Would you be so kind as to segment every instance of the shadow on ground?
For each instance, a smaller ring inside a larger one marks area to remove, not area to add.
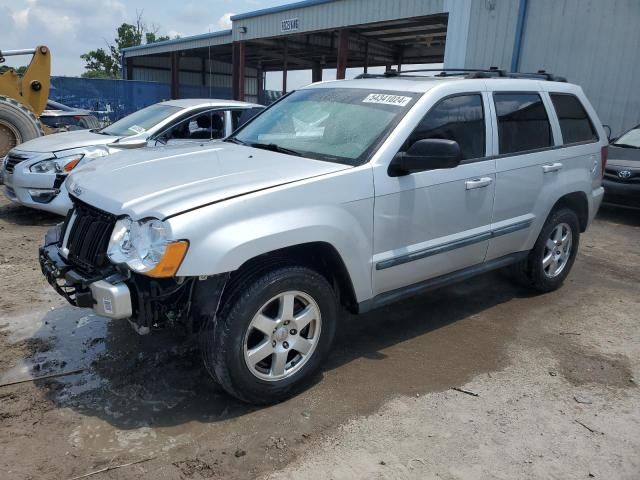
[[[603,204],[598,212],[597,217],[600,220],[636,227],[640,226],[640,208],[627,208],[612,204]]]
[[[63,217],[50,213],[21,206],[16,204],[8,203],[0,205],[0,218],[11,224],[26,226],[51,226],[63,221],[65,217]]]
[[[179,425],[190,422],[218,422],[253,412],[257,409],[237,401],[222,391],[213,383],[202,365],[196,339],[181,336],[174,330],[162,330],[145,337],[137,336],[126,322],[108,321],[86,310],[63,307],[51,311],[45,315],[34,337],[44,339],[46,346],[35,349],[28,360],[8,374],[23,375],[29,371],[35,376],[87,368],[80,374],[49,380],[37,380],[36,385],[44,390],[51,401],[61,407],[71,407],[83,415],[100,417],[121,430],[151,425],[155,427]],[[515,334],[516,318],[494,314],[489,322],[479,313],[515,298],[524,297],[529,294],[514,287],[499,273],[492,273],[360,316],[343,314],[334,348],[323,372],[311,382],[314,399],[332,397],[334,390],[345,383],[350,386],[347,393],[342,392],[342,407],[370,402],[373,409],[390,396],[447,388],[451,385],[461,384],[476,374],[500,368],[506,361],[504,347]],[[371,395],[363,400],[363,389]]]

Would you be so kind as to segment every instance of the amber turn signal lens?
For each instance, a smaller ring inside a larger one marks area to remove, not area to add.
[[[186,254],[189,245],[187,241],[176,241],[167,245],[165,252],[159,263],[152,269],[144,274],[145,275],[158,278],[175,276]]]
[[[79,163],[80,159],[75,159],[65,165],[63,169],[67,173],[74,169],[77,164]]]

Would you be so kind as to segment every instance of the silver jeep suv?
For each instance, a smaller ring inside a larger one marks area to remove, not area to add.
[[[52,286],[73,304],[114,319],[128,319],[139,333],[174,324],[184,324],[201,338],[204,362],[213,379],[235,397],[254,404],[279,401],[293,394],[321,367],[331,347],[341,307],[360,313],[493,269],[510,266],[515,279],[543,293],[560,288],[576,257],[580,237],[596,214],[603,195],[602,180],[608,140],[593,109],[580,88],[547,74],[527,75],[488,70],[472,72],[449,71],[430,77],[408,73],[364,76],[354,80],[317,83],[289,94],[222,142],[119,153],[109,162],[90,164],[71,175],[66,183],[74,204],[64,224],[49,232],[40,253],[41,268]]]

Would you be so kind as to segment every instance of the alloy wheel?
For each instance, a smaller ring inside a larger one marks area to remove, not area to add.
[[[272,298],[263,305],[253,317],[244,338],[244,355],[246,366],[254,376],[267,381],[278,381],[289,377],[302,368],[313,355],[319,341],[322,323],[320,310],[315,300],[309,294],[299,291],[286,291]]]
[[[572,231],[570,226],[566,223],[559,223],[552,231],[545,244],[544,252],[542,262],[543,270],[546,276],[550,278],[554,278],[561,274],[570,259],[572,250]]]

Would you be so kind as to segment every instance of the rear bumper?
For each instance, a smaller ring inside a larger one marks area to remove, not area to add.
[[[72,305],[85,308],[92,308],[96,314],[113,319],[121,319],[133,317],[133,309],[130,290],[125,282],[126,278],[115,271],[105,276],[89,277],[77,271],[64,259],[60,255],[57,243],[60,233],[60,228],[56,227],[48,232],[45,241],[45,246],[40,248],[39,257],[41,269],[48,282],[58,293],[69,301]]]
[[[589,214],[588,225],[590,225],[597,213],[602,203],[605,191],[603,187],[599,187],[591,192],[591,197],[589,200],[590,205],[589,206]]]

